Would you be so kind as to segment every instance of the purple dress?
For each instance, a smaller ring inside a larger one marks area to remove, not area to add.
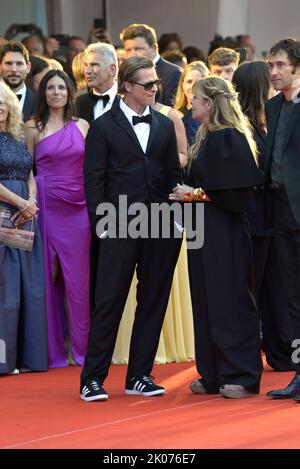
[[[70,121],[65,127],[39,141],[35,149],[35,161],[37,173],[36,181],[38,188],[39,224],[42,233],[44,248],[46,287],[46,300],[48,327],[48,345],[49,367],[64,367],[68,365],[65,349],[65,339],[69,330],[71,349],[76,363],[83,364],[87,346],[89,323],[89,264],[90,228],[84,193],[83,166],[84,154],[84,138],[74,121]],[[53,267],[57,257],[60,265],[60,272],[56,282],[52,281]],[[65,301],[67,301],[69,314],[67,319],[65,308]]]

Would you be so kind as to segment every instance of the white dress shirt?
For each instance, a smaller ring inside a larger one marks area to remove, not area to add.
[[[95,105],[93,110],[94,114],[94,119],[98,118],[99,117],[111,109],[113,102],[117,94],[118,88],[118,86],[116,82],[115,82],[113,86],[107,91],[103,93],[99,93],[94,90],[93,89],[93,94],[100,96],[103,95],[107,95],[109,96],[109,100],[105,107],[103,107],[103,102],[100,98],[98,101]]]
[[[120,107],[130,123],[138,139],[142,149],[145,154],[148,142],[150,131],[150,124],[145,122],[139,123],[135,125],[133,125],[132,118],[133,116],[137,116],[138,115],[134,110],[127,106],[123,100],[120,100]],[[138,117],[149,115],[150,111],[149,106],[147,106],[143,114]]]

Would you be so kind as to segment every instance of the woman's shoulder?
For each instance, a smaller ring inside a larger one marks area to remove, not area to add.
[[[74,118],[73,122],[74,122],[83,135],[85,137],[88,131],[90,126],[88,122],[85,120],[81,118]]]

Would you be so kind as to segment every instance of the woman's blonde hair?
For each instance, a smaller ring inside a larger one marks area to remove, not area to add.
[[[184,69],[181,75],[178,86],[177,95],[176,93],[174,108],[177,110],[185,109],[186,108],[188,103],[185,95],[183,91],[183,83],[186,76],[189,72],[196,70],[200,72],[202,78],[205,78],[209,76],[209,70],[203,61],[194,61],[190,63],[184,68]]]
[[[15,139],[19,140],[23,140],[24,138],[23,126],[22,115],[19,101],[15,93],[2,81],[0,81],[0,91],[8,107],[8,115],[6,123],[6,131],[12,135]]]
[[[234,128],[244,134],[248,142],[254,158],[257,164],[258,158],[257,146],[253,136],[253,131],[249,119],[243,113],[236,93],[231,83],[219,77],[202,78],[193,85],[193,93],[196,98],[201,97],[212,102],[212,111],[210,117],[210,121],[208,125],[202,123],[197,132],[194,145],[190,148],[189,155],[190,158],[195,158],[208,132],[228,128]]]
[[[73,58],[72,65],[72,71],[76,82],[77,90],[79,90],[87,88],[87,85],[85,80],[84,67],[84,61],[85,53],[84,51],[79,53]]]

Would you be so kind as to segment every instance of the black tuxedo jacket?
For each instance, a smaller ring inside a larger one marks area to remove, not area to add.
[[[94,109],[95,103],[93,99],[91,98],[89,93],[85,93],[77,97],[75,103],[75,113],[77,117],[84,119],[89,123],[91,123],[94,119]]]
[[[34,91],[27,87],[26,92],[24,104],[22,112],[23,116],[23,121],[25,122],[30,119],[33,115],[35,111],[35,105],[36,95]]]
[[[89,93],[84,93],[76,98],[75,105],[75,113],[77,117],[84,119],[89,123],[91,123],[94,119],[94,112],[95,102],[91,97]],[[116,100],[113,101],[112,108],[114,105]]]
[[[284,143],[282,166],[283,181],[286,189],[289,202],[294,216],[300,226],[300,103],[296,103],[290,116]],[[267,189],[271,182],[271,175],[272,153],[277,125],[280,114],[282,103],[284,98],[282,92],[266,103],[266,113],[268,132],[266,148],[266,180],[265,182]]]
[[[158,78],[160,78],[162,82],[159,92],[159,97],[158,101],[163,104],[170,106],[173,106],[179,82],[181,75],[181,70],[178,66],[167,61],[160,57],[156,64],[156,70]]]
[[[168,201],[168,196],[177,183],[181,183],[181,170],[178,155],[176,137],[173,123],[170,119],[151,109],[152,120],[146,154],[142,149],[133,128],[119,106],[119,98],[116,98],[113,108],[102,116],[92,122],[86,140],[86,147],[84,169],[86,198],[90,220],[95,229],[97,221],[96,210],[99,203],[110,202],[118,209],[119,195],[126,194],[128,198],[128,204],[139,202],[143,203]]]

